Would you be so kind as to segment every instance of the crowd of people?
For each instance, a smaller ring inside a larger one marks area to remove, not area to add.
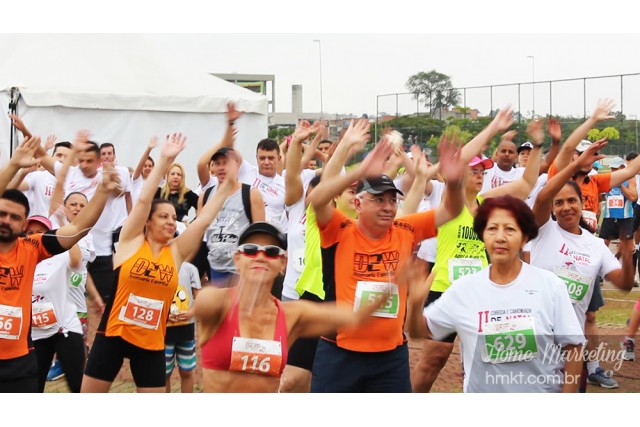
[[[622,291],[631,291],[638,265],[640,156],[630,153],[611,161],[611,173],[595,173],[593,167],[607,141],[586,141],[587,132],[609,117],[612,101],[599,102],[590,118],[563,140],[560,123],[551,118],[546,123],[550,144],[545,152],[545,121],[533,119],[527,127],[528,140],[516,146],[512,112],[506,107],[467,144],[445,135],[438,144],[438,163],[432,164],[416,144],[408,152],[386,131],[361,162],[347,168],[350,158],[363,151],[371,137],[367,118],[353,121],[336,142],[329,138],[325,124],[301,120],[292,135],[280,144],[270,138],[257,142],[255,164],[242,156],[235,146],[236,121],[244,114],[229,102],[226,130],[222,140],[202,153],[195,171],[185,170],[176,160],[188,141],[181,132],[166,136],[162,144],[153,136],[133,169],[117,164],[115,145],[94,143],[88,131],[79,131],[73,142],[58,142],[50,135],[43,146],[17,115],[11,121],[24,137],[0,175],[0,392],[44,392],[47,378],[63,375],[71,392],[108,392],[127,358],[137,392],[171,392],[171,376],[177,364],[182,392],[193,392],[199,363],[204,392],[429,392],[457,343],[461,348],[464,392],[586,392],[586,382],[608,388],[619,384],[600,367],[596,313],[605,304],[602,292],[603,279]],[[631,314],[628,336],[621,342],[623,360],[634,361],[634,336],[640,324],[640,300]],[[410,367],[408,337],[424,340],[417,365]],[[88,339],[88,303],[101,315],[95,336]],[[198,188],[189,189],[186,183],[193,172],[197,174]],[[501,138],[494,153],[486,157],[491,140]]]

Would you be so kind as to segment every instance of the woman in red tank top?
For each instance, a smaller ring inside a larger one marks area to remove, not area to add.
[[[200,340],[203,371],[203,384],[205,392],[277,392],[281,375],[286,363],[289,346],[299,337],[314,337],[333,332],[340,327],[362,324],[384,302],[382,297],[377,302],[355,312],[352,307],[337,307],[331,303],[315,303],[301,300],[281,302],[271,295],[272,284],[278,273],[286,269],[286,237],[278,228],[266,222],[257,222],[250,225],[240,236],[234,258],[239,274],[237,287],[220,289],[211,287],[203,288],[194,304],[195,315],[200,323]]]

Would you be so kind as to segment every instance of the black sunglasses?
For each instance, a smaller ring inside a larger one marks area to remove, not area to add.
[[[264,246],[253,244],[244,244],[237,247],[237,252],[243,254],[248,257],[252,258],[257,256],[259,252],[262,252],[267,258],[276,259],[281,257],[285,254],[285,250],[277,246],[270,245]]]

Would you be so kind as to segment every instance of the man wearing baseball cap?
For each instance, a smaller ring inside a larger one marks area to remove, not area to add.
[[[417,243],[436,234],[438,226],[458,215],[463,208],[462,179],[465,167],[455,146],[444,141],[439,144],[441,170],[447,183],[443,203],[436,209],[396,219],[398,195],[402,195],[389,177],[381,174],[386,160],[393,150],[392,145],[384,138],[360,164],[343,175],[337,174],[352,148],[362,148],[369,137],[369,124],[365,119],[351,124],[326,167],[321,182],[310,195],[310,203],[315,207],[321,239],[325,300],[332,301],[358,309],[373,297],[386,292],[390,294],[389,302],[375,312],[369,322],[356,328],[340,328],[335,335],[321,337],[318,344],[313,369],[311,392],[411,392],[407,341],[403,332],[407,301],[407,284],[397,279],[396,274],[402,260],[410,257]],[[357,220],[350,219],[335,208],[332,200],[356,180],[360,180],[355,206],[359,216]]]

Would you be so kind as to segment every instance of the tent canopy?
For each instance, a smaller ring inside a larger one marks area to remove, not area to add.
[[[45,35],[5,35],[0,38],[0,50],[3,54],[3,60],[0,64],[0,91],[18,87],[27,105],[36,107],[55,106],[75,108],[214,113],[225,113],[227,100],[235,100],[240,110],[250,113],[267,114],[267,101],[265,97],[208,74],[205,70],[195,70],[192,66],[172,60],[171,56],[157,50],[143,35],[93,34],[49,34]]]

